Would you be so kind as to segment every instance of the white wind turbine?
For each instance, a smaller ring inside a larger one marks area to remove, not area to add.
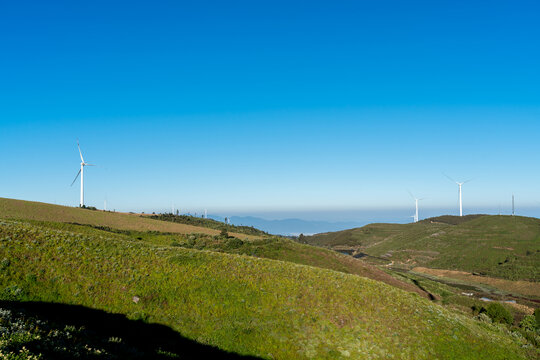
[[[458,182],[453,179],[447,175],[445,174],[444,174],[449,180],[457,184],[458,185],[458,189],[459,207],[459,215],[460,217],[463,216],[462,207],[462,185],[466,183],[471,181],[472,179],[462,182]]]
[[[415,203],[416,211],[414,216],[411,216],[414,218],[414,222],[418,222],[419,220],[418,203],[420,201],[426,199],[424,198],[415,198],[415,196],[409,191],[408,191],[410,195],[415,201]]]
[[[81,179],[80,198],[80,207],[84,207],[84,166],[95,166],[95,165],[87,163],[84,161],[80,147],[79,143],[77,140],[77,144],[80,155],[81,160],[80,169],[72,183],[71,185],[72,187],[80,174]]]

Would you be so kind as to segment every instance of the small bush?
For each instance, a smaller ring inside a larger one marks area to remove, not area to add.
[[[481,322],[488,323],[492,323],[492,319],[485,313],[480,313],[474,318]]]
[[[526,331],[534,331],[537,327],[536,320],[534,316],[532,315],[528,315],[523,318],[523,319],[519,324],[519,326],[520,328],[525,330]]]
[[[536,310],[535,308],[534,315],[536,319],[536,325],[539,329],[540,327],[540,308],[537,308]]]
[[[483,306],[476,304],[471,307],[474,316],[475,315],[479,315],[480,313],[484,313],[486,310]]]
[[[241,247],[244,243],[241,239],[235,238],[233,238],[235,237],[227,239],[227,240],[225,244],[225,249],[236,249]]]
[[[91,210],[97,210],[97,209],[96,207],[83,205],[81,208]]]
[[[486,311],[487,315],[495,322],[503,323],[508,324],[513,324],[513,316],[508,309],[501,304],[496,302],[492,302],[487,306]]]
[[[189,248],[194,248],[196,244],[196,239],[189,237],[185,245],[184,246],[184,247]]]

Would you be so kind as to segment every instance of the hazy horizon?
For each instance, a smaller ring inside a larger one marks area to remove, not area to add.
[[[304,220],[337,222],[363,220],[371,218],[375,219],[394,218],[396,222],[408,222],[415,211],[414,200],[409,200],[412,205],[386,208],[375,207],[340,208],[332,207],[324,209],[320,208],[303,209],[299,208],[287,209],[242,209],[204,208],[196,207],[188,208],[172,203],[168,206],[149,207],[139,206],[130,208],[116,207],[114,203],[107,202],[107,210],[120,212],[151,213],[170,213],[174,207],[174,212],[178,211],[182,214],[187,214],[201,216],[207,210],[208,215],[223,217],[232,216],[251,216],[269,220],[299,219]],[[465,215],[477,214],[498,215],[512,215],[512,204],[511,199],[500,206],[470,205],[465,204],[463,210]],[[451,207],[423,206],[421,200],[419,208],[420,219],[445,215],[459,215],[459,206]],[[515,214],[521,216],[540,217],[540,204],[533,206],[521,205],[517,197],[515,205]],[[76,204],[62,203],[54,201],[48,203],[65,206],[79,206]],[[6,197],[18,200],[48,202],[35,199]],[[105,203],[97,204],[88,204],[88,206],[94,206],[101,211],[104,207]]]

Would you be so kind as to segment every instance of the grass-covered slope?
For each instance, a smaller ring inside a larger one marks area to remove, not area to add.
[[[110,237],[85,235],[5,219],[0,224],[0,297],[5,300],[18,301],[26,300],[59,302],[124,314],[131,319],[143,319],[168,326],[187,338],[237,353],[277,359],[308,358],[335,359],[339,358],[496,359],[524,359],[527,353],[510,336],[496,328],[450,312],[420,297],[375,281],[334,271],[279,261],[168,246],[160,246],[141,241],[130,241]]]
[[[234,237],[218,235],[213,236],[204,234],[186,234],[164,233],[152,231],[145,232],[129,230],[122,230],[105,227],[67,223],[47,222],[30,220],[28,221],[43,228],[68,231],[74,234],[93,237],[102,237],[113,238],[117,240],[136,241],[141,241],[160,246],[170,246],[187,248],[199,250],[207,250],[279,260],[329,269],[346,273],[358,275],[384,282],[410,292],[415,292],[424,297],[429,297],[429,294],[412,284],[396,279],[380,269],[365,262],[327,249],[297,243],[288,239],[276,237],[268,237],[242,240]]]
[[[24,219],[46,221],[87,224],[98,226],[104,226],[118,229],[144,231],[154,231],[187,234],[198,233],[213,235],[219,234],[219,230],[209,228],[174,222],[156,220],[148,217],[142,217],[137,214],[120,213],[96,210],[83,209],[75,207],[69,207],[37,202],[26,201],[13,199],[0,198],[0,218]],[[231,235],[241,238],[249,238],[249,235],[236,233],[232,232]]]
[[[0,198],[0,217],[26,220],[40,226],[58,230],[64,230],[87,236],[114,238],[120,240],[139,240],[157,245],[163,245],[248,255],[286,261],[325,268],[366,277],[384,282],[405,290],[417,293],[427,298],[426,292],[411,284],[398,280],[373,266],[329,250],[299,244],[290,240],[266,235],[261,237],[262,232],[248,231],[249,235],[229,232],[227,237],[220,236],[218,231],[210,229],[219,223],[209,219],[201,219],[190,225],[181,222],[199,220],[198,218],[166,215],[159,220],[150,219],[148,215],[142,216],[131,214],[97,211],[33,202]],[[229,226],[228,230],[247,230],[242,228]],[[204,228],[192,225],[209,225]]]
[[[154,219],[178,223],[209,228],[219,230],[224,230],[228,232],[233,232],[251,235],[260,235],[258,236],[268,235],[267,233],[251,226],[245,226],[228,224],[209,218],[204,218],[188,215],[175,215],[171,213],[165,213],[167,214],[162,214],[142,215]]]
[[[437,268],[476,272],[505,279],[518,280],[540,281],[540,219],[523,217],[501,216],[472,216],[460,218],[447,216],[425,220],[414,224],[373,224],[358,228],[332,233],[320,234],[305,238],[310,244],[330,247],[343,246],[353,247],[373,256],[386,258],[391,261]]]

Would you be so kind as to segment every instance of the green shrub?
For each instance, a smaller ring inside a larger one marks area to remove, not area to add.
[[[235,249],[240,248],[244,243],[241,239],[235,238],[230,238],[226,240],[225,247],[226,250]]]
[[[533,315],[528,315],[523,318],[523,320],[519,323],[519,327],[527,331],[533,331],[537,328],[536,319]]]
[[[485,307],[484,307],[481,305],[476,304],[471,307],[474,316],[481,314],[479,313],[485,313],[486,311]]]
[[[484,313],[480,313],[474,318],[481,322],[488,323],[492,323],[492,320],[486,313],[482,312]]]
[[[540,308],[537,308],[536,310],[535,308],[534,315],[536,319],[536,325],[539,329],[540,327]]]
[[[486,311],[487,315],[495,322],[503,323],[508,324],[513,324],[513,316],[508,309],[501,304],[496,302],[492,302],[487,306]]]

